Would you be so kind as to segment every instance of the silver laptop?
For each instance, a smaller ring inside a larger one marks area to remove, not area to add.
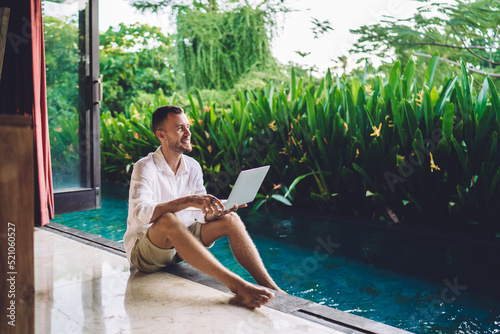
[[[252,202],[257,194],[260,187],[270,167],[269,165],[260,167],[247,170],[241,171],[227,200],[220,200],[224,205],[226,209],[231,209],[235,204],[239,206],[248,203]]]
[[[242,171],[240,173],[227,200],[222,198],[221,201],[224,205],[226,209],[231,209],[236,204],[239,206],[253,201],[270,167],[269,165],[260,167]],[[192,211],[201,209],[190,207],[184,210]]]

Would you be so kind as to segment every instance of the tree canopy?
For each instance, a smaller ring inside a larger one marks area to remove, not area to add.
[[[129,26],[122,23],[116,28],[110,28],[100,36],[100,70],[104,80],[104,88],[106,92],[104,99],[104,110],[121,111],[136,98],[140,96],[143,99],[147,99],[148,94],[151,98],[158,89],[162,89],[167,94],[172,94],[179,87],[179,79],[174,70],[176,63],[176,57],[173,38],[162,33],[160,28],[136,23]]]
[[[286,11],[290,10],[287,5],[287,0],[217,0],[132,0],[131,2],[134,7],[140,10],[158,12],[170,8],[176,11],[188,9],[201,10],[208,12],[216,12],[220,10],[225,11],[240,7],[253,7],[251,8],[262,10],[268,13],[273,13]]]
[[[392,17],[387,17],[379,23],[372,25],[366,25],[350,31],[360,36],[352,51],[386,59],[396,56],[405,64],[412,55],[417,57],[419,62],[425,63],[431,57],[434,52],[438,51],[442,60],[449,64],[445,72],[449,71],[451,65],[457,73],[460,69],[460,60],[464,61],[470,71],[482,75],[488,74],[492,77],[500,77],[500,55],[498,51],[500,47],[500,0],[484,0],[470,1],[458,0],[453,3],[431,3],[427,0],[415,0],[424,3],[412,17],[407,19],[396,19]]]
[[[243,7],[229,11],[208,13],[197,10],[188,10],[177,15],[177,40],[176,44],[178,52],[179,62],[185,88],[194,87],[212,89],[231,89],[244,74],[254,70],[262,70],[266,68],[276,68],[276,63],[271,54],[265,21],[265,12],[248,7]]]
[[[273,73],[277,72],[277,64],[270,51],[270,43],[273,28],[276,22],[273,18],[276,13],[288,10],[285,0],[247,0],[243,1],[229,0],[136,0],[132,2],[134,7],[143,11],[151,11],[155,12],[170,9],[175,16],[177,29],[175,46],[177,50],[178,63],[177,70],[181,76],[184,90],[190,88],[226,90],[233,88],[247,74],[251,72],[262,72]]]

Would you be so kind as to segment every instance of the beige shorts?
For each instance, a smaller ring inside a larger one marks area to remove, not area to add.
[[[183,261],[183,259],[179,256],[174,248],[168,249],[160,248],[153,244],[146,233],[143,235],[141,239],[137,240],[132,250],[131,257],[131,261],[134,266],[141,271],[146,272],[156,272],[167,266]],[[189,232],[198,240],[201,242],[200,232],[201,232],[201,222],[196,222],[188,227]],[[214,243],[211,243],[207,248],[212,247]]]

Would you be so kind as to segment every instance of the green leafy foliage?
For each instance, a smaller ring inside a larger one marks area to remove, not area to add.
[[[130,25],[121,24],[116,28],[110,28],[100,36],[100,72],[103,76],[104,88],[103,110],[121,113],[131,103],[138,99],[151,102],[155,94],[159,89],[163,90],[166,94],[171,95],[176,91],[180,84],[178,76],[174,70],[176,62],[172,36],[165,36],[158,27],[151,27],[147,24],[143,25],[137,23]]]
[[[220,195],[226,195],[239,170],[268,164],[272,167],[256,203],[257,207],[279,204],[319,208],[344,213],[423,225],[479,229],[481,233],[492,235],[500,229],[495,219],[500,213],[500,159],[498,145],[500,126],[498,115],[498,91],[488,78],[479,92],[472,90],[467,72],[449,80],[440,88],[406,84],[412,78],[411,67],[402,74],[397,62],[389,78],[369,78],[364,86],[357,78],[333,77],[328,73],[318,85],[305,78],[297,78],[293,70],[289,88],[270,83],[263,89],[241,92],[233,98],[230,108],[217,107],[214,101],[204,101],[198,91],[189,95],[190,106],[187,111],[191,124],[193,148],[192,156],[201,163],[207,182]],[[138,158],[153,150],[156,144],[149,130],[150,114],[158,106],[167,102],[160,92],[154,105],[129,108],[127,112],[114,118],[111,114],[103,115],[102,126],[103,153],[106,157],[106,176],[118,175],[126,181],[132,163]],[[438,69],[431,62],[428,78]]]
[[[179,81],[172,66],[182,63],[186,86],[195,86],[182,101],[191,123],[193,155],[201,163],[209,191],[224,196],[240,170],[270,164],[272,168],[253,209],[275,205],[290,205],[413,224],[477,230],[488,235],[496,235],[500,229],[497,218],[500,213],[500,164],[499,135],[500,105],[498,91],[493,78],[482,79],[478,85],[464,62],[451,78],[443,73],[450,73],[434,51],[426,67],[408,58],[395,62],[385,76],[368,77],[366,70],[361,77],[333,76],[328,72],[320,81],[292,69],[288,83],[260,79],[259,84],[242,84],[253,80],[252,71],[273,68],[264,29],[266,16],[257,9],[239,7],[229,12],[218,12],[212,1],[200,3],[200,8],[187,7],[179,11],[178,63],[171,38],[148,26],[134,25],[111,29],[102,35],[101,57],[106,91],[105,106],[101,116],[101,143],[103,179],[128,183],[134,162],[153,151],[159,143],[150,131],[151,114],[160,105],[176,103]],[[64,76],[48,74],[50,137],[55,167],[62,169],[78,162],[76,100],[69,87],[78,81],[78,52],[76,23],[45,19],[46,31],[52,52],[47,53],[47,68],[64,67]],[[209,91],[203,88],[234,88],[235,84],[241,89],[230,91]],[[218,102],[217,94],[223,96],[224,103]]]
[[[80,178],[79,171],[78,120],[78,65],[79,57],[77,24],[73,16],[64,21],[51,17],[44,17],[44,26],[45,48],[50,51],[45,53],[46,69],[47,101],[50,142],[52,157],[58,157],[51,162],[54,176],[54,186],[58,188],[72,186],[77,186]]]
[[[196,87],[200,89],[204,88],[211,89],[228,89],[233,87],[240,77],[251,70],[255,71],[267,69],[276,69],[276,63],[270,52],[268,32],[266,22],[267,15],[264,11],[245,6],[228,11],[218,12],[214,11],[208,12],[197,10],[185,9],[177,14],[177,39],[176,43],[181,71],[184,75],[184,88]]]

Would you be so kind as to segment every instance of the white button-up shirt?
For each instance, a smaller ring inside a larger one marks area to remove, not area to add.
[[[124,245],[129,262],[132,249],[138,239],[144,235],[151,224],[151,219],[155,208],[157,204],[168,202],[185,196],[197,194],[206,194],[206,190],[203,184],[203,176],[201,166],[192,158],[185,155],[181,156],[180,165],[175,175],[167,163],[159,147],[154,153],[150,153],[145,157],[136,162],[134,166],[131,178],[129,193],[129,206],[127,224],[127,230],[124,236]],[[197,221],[204,223],[204,215],[201,210],[183,210],[175,213],[187,227]]]

